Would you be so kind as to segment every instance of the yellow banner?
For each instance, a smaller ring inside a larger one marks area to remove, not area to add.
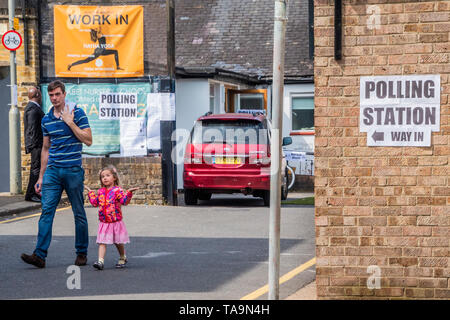
[[[55,59],[55,76],[60,77],[86,77],[101,78],[138,77],[144,75],[143,51],[143,6],[78,6],[54,5],[54,37]]]

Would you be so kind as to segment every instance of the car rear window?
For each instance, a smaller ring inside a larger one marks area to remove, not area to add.
[[[236,144],[268,144],[268,132],[262,122],[250,120],[237,120],[229,121],[212,119],[210,120],[197,121],[191,133],[191,142],[197,144],[219,143]]]

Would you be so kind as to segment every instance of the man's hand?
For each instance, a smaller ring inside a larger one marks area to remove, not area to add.
[[[88,192],[92,191],[88,186],[84,186],[84,187]]]
[[[80,129],[78,126],[74,121],[74,108],[70,113],[70,110],[68,104],[66,104],[63,111],[61,113],[61,118],[73,132],[77,139],[88,146],[92,146],[92,132],[90,128]]]
[[[42,181],[43,179],[41,178],[40,177],[34,187],[37,194],[41,195],[42,185]]]
[[[69,126],[73,123],[74,117],[74,111],[73,109],[71,113],[69,110],[69,107],[67,103],[61,113],[62,120]]]

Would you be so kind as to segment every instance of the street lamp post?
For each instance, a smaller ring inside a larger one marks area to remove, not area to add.
[[[273,71],[273,87],[272,130],[271,163],[270,198],[270,215],[269,238],[269,300],[279,300],[280,249],[280,213],[281,191],[281,152],[282,130],[283,104],[284,78],[284,58],[285,48],[286,12],[287,0],[275,0],[274,29]]]
[[[15,50],[10,50],[10,78],[11,104],[9,114],[9,140],[10,162],[10,194],[18,194],[22,192],[21,165],[21,152],[20,129],[20,114],[17,105],[17,96],[16,73],[16,54]],[[14,29],[15,4],[15,0],[8,0],[9,30]]]

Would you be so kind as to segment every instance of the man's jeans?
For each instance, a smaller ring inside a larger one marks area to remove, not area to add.
[[[43,177],[42,190],[42,213],[39,222],[39,227],[37,239],[37,244],[34,253],[41,258],[45,259],[47,255],[47,251],[50,245],[52,234],[52,227],[56,209],[60,201],[63,190],[65,190],[71,203],[75,221],[75,246],[77,254],[87,254],[89,240],[88,235],[88,225],[84,208],[84,201],[83,197],[84,185],[84,169],[79,166],[66,168],[56,167],[47,167]]]

